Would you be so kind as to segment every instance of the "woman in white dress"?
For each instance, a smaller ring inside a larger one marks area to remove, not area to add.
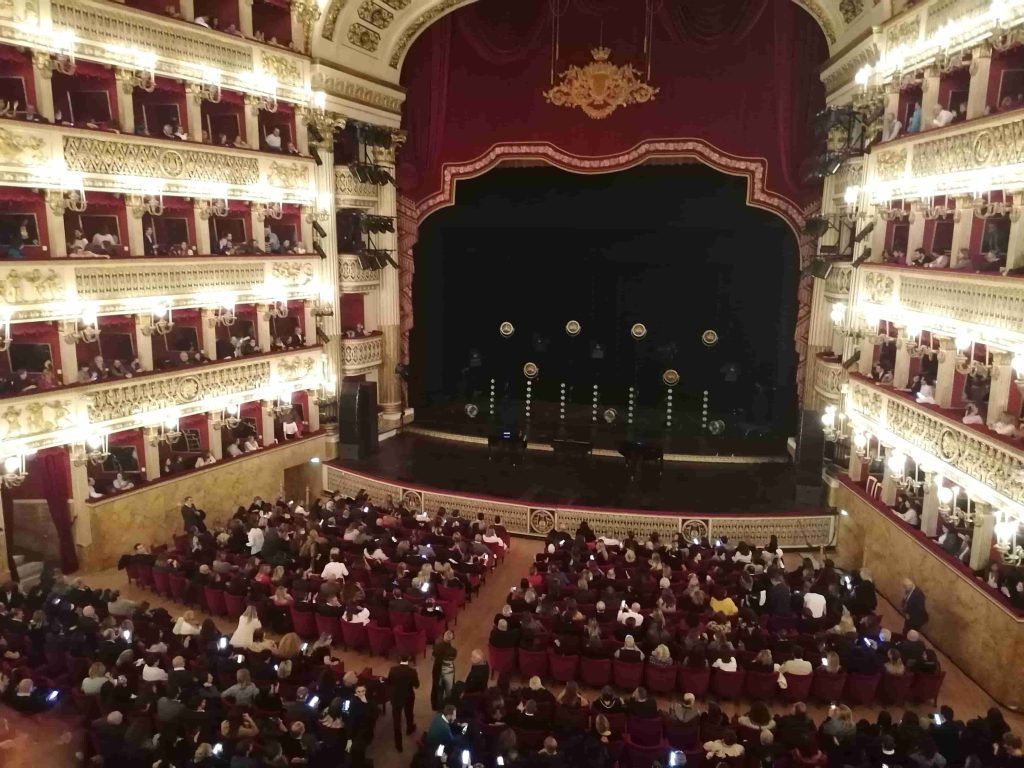
[[[231,637],[229,642],[232,647],[241,648],[249,648],[253,642],[253,636],[256,629],[262,628],[262,625],[258,617],[256,608],[250,604],[240,617],[237,628]]]

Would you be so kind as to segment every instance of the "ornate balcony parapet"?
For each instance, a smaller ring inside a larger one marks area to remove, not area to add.
[[[826,279],[824,291],[826,297],[832,301],[847,301],[849,296],[855,271],[850,263],[835,263]]]
[[[381,334],[362,337],[341,339],[342,363],[342,375],[355,375],[364,374],[377,368],[382,364],[384,342]]]
[[[833,404],[838,404],[842,394],[842,387],[846,380],[846,375],[841,363],[838,359],[830,359],[820,355],[815,358],[814,365],[814,389],[824,399]]]
[[[973,495],[979,495],[997,500],[1000,506],[1014,510],[1019,517],[1024,511],[1024,450],[969,428],[958,420],[946,416],[929,407],[916,403],[906,395],[856,377],[850,377],[847,403],[848,413],[855,428],[866,429],[887,443],[931,467]]]
[[[997,276],[865,264],[860,267],[858,302],[881,305],[882,319],[913,323],[924,328],[954,335],[967,329],[975,340],[1005,349],[1024,344],[1024,279]]]
[[[339,166],[334,168],[335,178],[336,203],[338,208],[355,208],[372,209],[377,206],[379,197],[379,188],[376,184],[360,182],[347,167]]]
[[[161,179],[163,194],[202,198],[228,198],[236,200],[264,200],[267,187],[279,190],[282,202],[310,203],[314,198],[313,160],[309,158],[256,152],[201,144],[14,121],[3,121],[0,125],[0,184],[59,189],[67,185],[63,170],[81,175],[81,188],[118,193],[139,193],[140,179]]]
[[[384,337],[380,334],[353,339],[341,338],[341,373],[346,376],[356,376],[370,372],[379,367],[384,360]]]
[[[185,416],[214,409],[226,398],[238,401],[253,400],[291,390],[313,388],[321,369],[321,351],[318,346],[304,349],[214,363],[167,372],[33,393],[0,401],[0,439],[8,450],[39,449],[79,441],[94,431],[113,432],[154,424],[154,415],[172,410],[179,415]]]
[[[971,195],[992,189],[1019,189],[1024,186],[1024,115],[1018,110],[976,119],[946,127],[913,134],[873,147],[869,159],[869,194],[872,202],[878,203],[891,199],[913,199],[938,195]]]
[[[696,537],[728,537],[732,540],[761,541],[774,534],[782,547],[833,546],[836,542],[836,517],[832,515],[773,515],[769,517],[734,515],[703,515],[681,512],[658,513],[559,506],[529,506],[514,501],[400,484],[387,479],[358,473],[332,465],[324,465],[324,489],[349,493],[365,488],[372,502],[383,503],[389,496],[396,502],[401,500],[407,509],[433,511],[440,507],[460,509],[463,514],[473,518],[480,512],[490,523],[497,514],[510,534],[543,537],[556,527],[575,530],[583,519],[587,520],[597,534],[624,537],[630,530],[657,531],[662,537],[669,538],[681,532],[689,539]]]
[[[271,286],[277,295],[295,299],[316,297],[319,290],[317,256],[248,257],[173,258],[151,257],[127,260],[82,260],[58,259],[32,264],[8,263],[0,273],[0,301],[10,309],[14,321],[60,320],[74,313],[81,303],[88,302],[99,315],[133,313],[147,310],[156,304],[177,308],[205,306],[209,295],[232,294],[237,303],[266,301]]]
[[[381,281],[380,270],[374,269],[364,269],[357,256],[341,255],[339,259],[339,270],[341,291],[345,293],[367,293],[379,286]]]
[[[72,29],[75,33],[74,53],[77,57],[115,66],[135,66],[134,51],[147,51],[156,54],[155,75],[200,82],[204,82],[211,68],[219,70],[223,87],[262,94],[270,77],[276,81],[278,98],[301,104],[307,104],[311,69],[310,59],[289,50],[223,34],[189,22],[140,11],[102,0],[55,0],[44,5],[30,0],[8,0],[0,5],[0,42],[47,51],[55,51],[53,29]],[[45,19],[41,12],[47,8],[51,19]]]

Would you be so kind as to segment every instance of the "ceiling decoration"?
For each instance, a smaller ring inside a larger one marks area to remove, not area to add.
[[[381,40],[381,35],[377,32],[359,23],[353,23],[349,28],[347,38],[349,43],[369,52],[375,52],[379,47]]]

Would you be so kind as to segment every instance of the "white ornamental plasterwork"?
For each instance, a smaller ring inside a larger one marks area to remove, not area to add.
[[[791,517],[766,519],[757,517],[743,518],[711,518],[709,537],[714,538],[727,537],[733,544],[743,541],[753,546],[765,546],[768,542],[768,536],[777,535],[779,547],[788,548],[813,549],[834,544],[834,517],[820,516],[812,517]]]
[[[883,304],[888,303],[896,296],[896,283],[893,277],[885,272],[877,271],[871,271],[865,273],[862,279],[862,287],[866,299],[871,302]]]
[[[412,489],[404,489],[400,496],[401,504],[406,509],[418,513],[423,510],[423,496],[422,492]]]
[[[875,423],[880,423],[884,420],[885,402],[881,394],[876,390],[859,382],[850,384],[849,397],[853,409]]]
[[[309,188],[309,167],[302,164],[296,163],[285,163],[273,161],[270,165],[268,176],[268,181],[271,186],[290,189],[297,188]]]
[[[939,0],[928,6],[925,28],[925,33],[928,37],[950,24],[983,13],[988,10],[993,0]]]
[[[380,285],[380,270],[374,269],[364,269],[357,256],[339,256],[339,271],[340,283],[342,291],[348,293],[365,293]]]
[[[400,488],[385,482],[345,472],[332,467],[326,467],[324,488],[332,493],[338,493],[349,498],[353,498],[361,491],[366,491],[371,502],[376,505],[382,505],[389,495],[393,498],[400,498]]]
[[[275,281],[286,286],[299,287],[309,285],[314,279],[316,271],[313,262],[299,262],[286,261],[282,262],[273,262],[271,266],[271,274]]]
[[[846,379],[845,372],[840,362],[833,362],[816,357],[814,364],[814,387],[817,392],[831,401],[838,402],[841,396],[842,386]]]
[[[338,165],[335,169],[335,180],[336,196],[338,200],[338,207],[373,207],[377,203],[379,196],[379,187],[371,183],[358,181],[347,167]]]
[[[264,71],[271,75],[280,83],[288,85],[301,85],[303,78],[302,71],[297,60],[281,55],[260,52]]]
[[[30,131],[16,131],[0,126],[0,163],[7,165],[24,166],[33,166],[45,163],[46,157],[46,144],[44,140],[34,136]]]
[[[221,292],[246,293],[264,284],[264,265],[258,262],[228,263],[186,264],[163,263],[158,265],[132,264],[74,268],[78,299],[99,301],[158,296]]]
[[[75,425],[72,400],[48,397],[36,399],[21,404],[0,406],[0,440],[25,439],[56,431],[70,428]]]
[[[409,47],[415,38],[432,22],[463,4],[466,4],[472,0],[441,0],[424,12],[405,27],[392,47],[389,59],[389,65],[393,68],[398,69]]]
[[[231,45],[229,37],[212,32],[203,32],[200,27],[162,20],[154,15],[122,10],[115,4],[90,0],[63,1],[51,3],[53,26],[74,29],[77,37],[76,46],[95,50],[98,56],[109,56],[108,45],[154,51],[163,61],[188,61],[193,69],[203,65],[216,68],[228,73],[250,72],[254,71],[252,47],[241,43]]]
[[[825,295],[834,300],[845,300],[848,296],[851,289],[854,272],[852,265],[848,264],[834,264],[825,282]]]
[[[404,100],[404,96],[391,94],[375,88],[367,83],[347,76],[326,74],[322,72],[316,72],[312,79],[313,87],[322,90],[329,95],[374,107],[393,114],[399,115]]]
[[[372,53],[376,51],[380,44],[381,40],[381,35],[376,31],[360,23],[353,23],[349,28],[347,39],[349,43],[368,52]]]
[[[341,339],[342,362],[342,371],[348,375],[356,375],[381,365],[383,358],[383,349],[384,343],[382,335],[351,339],[345,338]]]
[[[839,9],[845,23],[850,24],[863,12],[864,4],[863,0],[840,0]]]
[[[58,301],[64,297],[65,285],[62,275],[55,269],[47,267],[12,267],[8,269],[0,269],[0,300],[9,305],[34,304]]]
[[[556,513],[548,509],[536,508],[530,510],[529,516],[530,522],[530,532],[536,535],[545,536],[554,529],[556,522]]]
[[[108,422],[194,403],[211,398],[258,390],[271,385],[271,364],[268,359],[233,365],[191,371],[159,377],[133,379],[102,386],[87,394],[87,410],[90,423]]]
[[[908,151],[904,148],[880,153],[876,155],[872,154],[874,179],[878,181],[893,181],[903,178],[906,170]]]
[[[239,154],[191,149],[173,149],[149,142],[131,142],[76,136],[63,136],[64,158],[68,170],[91,174],[114,176],[138,176],[148,178],[162,178],[230,184],[240,186],[257,185],[261,178],[258,159]]]
[[[278,382],[297,382],[307,379],[320,368],[320,357],[308,356],[306,357],[294,357],[282,358],[276,361],[274,366]]]
[[[390,26],[394,19],[394,14],[387,9],[378,5],[371,0],[365,0],[358,6],[357,13],[360,19],[378,29],[385,29]]]
[[[940,316],[952,321],[1024,334],[1024,287],[1015,281],[998,282],[998,278],[982,283],[973,282],[968,275],[949,280],[927,280],[901,274],[899,284],[899,299],[902,309]]]
[[[906,20],[891,26],[885,31],[885,38],[886,52],[888,53],[898,48],[906,46],[916,41],[919,37],[921,26],[921,20],[920,16],[914,16]]]

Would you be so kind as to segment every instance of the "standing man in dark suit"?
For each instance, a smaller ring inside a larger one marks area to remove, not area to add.
[[[206,515],[204,511],[197,508],[192,497],[188,496],[184,500],[181,511],[185,532],[188,533],[193,527],[200,533],[205,533],[207,529],[204,522]]]
[[[787,616],[792,615],[791,600],[791,590],[785,582],[784,575],[777,571],[772,574],[766,596],[765,612],[772,616]]]
[[[414,718],[415,690],[419,688],[420,683],[417,671],[410,664],[410,657],[406,655],[401,655],[399,664],[391,668],[388,675],[393,721],[395,746],[398,752],[403,752],[403,745],[401,725],[402,714],[404,711],[406,723],[406,735],[412,734],[416,729]]]
[[[924,593],[915,584],[910,578],[903,578],[904,595],[902,602],[902,611],[905,617],[905,623],[903,631],[904,636],[912,630],[920,630],[927,622],[929,617],[926,608],[926,602]]]

